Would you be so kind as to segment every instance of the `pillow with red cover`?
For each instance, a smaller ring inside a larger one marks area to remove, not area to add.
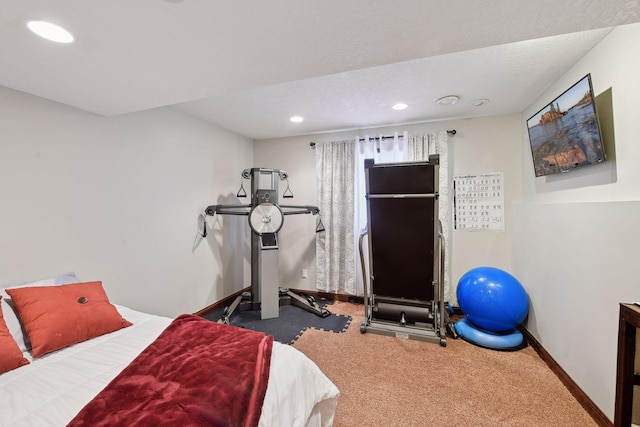
[[[32,357],[38,357],[61,348],[118,330],[132,324],[122,317],[117,310],[109,301],[100,281],[89,282],[55,286],[31,287],[9,289],[5,291],[11,296],[21,321],[32,345]]]
[[[22,352],[26,352],[31,350],[31,345],[26,334],[24,332],[21,324],[13,305],[13,302],[6,292],[6,288],[17,288],[41,286],[54,286],[58,285],[83,282],[77,278],[73,272],[70,272],[52,277],[30,282],[26,282],[9,285],[0,285],[0,295],[4,297],[0,302],[0,304],[4,305],[3,310],[4,319],[11,334]]]
[[[2,349],[0,353],[0,374],[17,368],[25,365],[30,363],[23,355],[8,329],[3,316],[0,304],[0,349]]]

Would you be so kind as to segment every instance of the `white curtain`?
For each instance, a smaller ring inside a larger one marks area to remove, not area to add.
[[[317,199],[321,217],[326,231],[316,234],[317,284],[318,289],[326,292],[356,294],[355,284],[354,245],[354,188],[355,142],[351,140],[316,144],[316,177]]]

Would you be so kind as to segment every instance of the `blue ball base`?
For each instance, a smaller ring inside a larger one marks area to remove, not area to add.
[[[454,327],[457,334],[466,341],[478,346],[494,350],[511,351],[519,350],[527,346],[527,344],[522,333],[516,329],[504,332],[494,332],[481,329],[471,323],[466,317],[456,322]]]

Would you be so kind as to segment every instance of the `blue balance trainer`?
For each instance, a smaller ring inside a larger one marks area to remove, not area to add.
[[[459,280],[456,292],[459,306],[466,317],[458,321],[454,326],[457,334],[467,341],[483,347],[499,350],[517,350],[526,346],[526,341],[517,327],[525,318],[528,312],[528,297],[524,288],[517,279],[510,274],[497,268],[489,267],[478,267],[467,272]]]

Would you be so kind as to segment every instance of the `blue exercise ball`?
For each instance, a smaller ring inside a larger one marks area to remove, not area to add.
[[[459,280],[456,292],[459,306],[470,322],[479,327],[489,331],[501,332],[514,329],[524,320],[528,312],[528,296],[523,286],[514,276],[500,269],[492,267],[478,267],[467,272]]]

